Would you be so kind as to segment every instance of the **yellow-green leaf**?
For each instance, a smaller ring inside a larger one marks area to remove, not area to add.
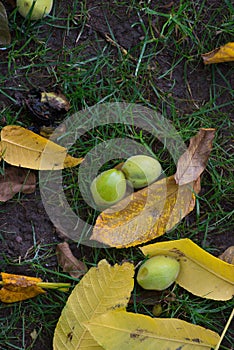
[[[53,344],[53,350],[76,350],[81,349],[88,350],[93,349],[98,350],[102,349],[92,337],[84,325],[84,323],[110,310],[121,309],[126,309],[134,283],[133,277],[134,275],[134,268],[133,264],[125,263],[111,267],[105,259],[99,262],[98,267],[92,267],[82,279],[72,292],[62,313],[55,330]]]
[[[203,57],[204,64],[208,64],[219,63],[223,62],[234,61],[234,42],[230,42],[226,44],[225,45],[212,51],[204,54],[202,54],[202,59]]]
[[[132,246],[149,241],[163,234],[167,231],[171,229],[194,208],[195,200],[193,184],[178,186],[175,181],[174,176],[172,176],[158,181],[143,189],[134,193],[130,196],[125,198],[115,205],[100,214],[96,221],[91,238],[95,240],[111,246],[119,248]]]
[[[142,252],[150,257],[157,255],[167,255],[172,256],[178,259],[180,263],[180,272],[176,280],[178,284],[193,294],[204,298],[218,300],[228,300],[232,298],[234,294],[234,265],[230,264],[219,259],[210,254],[201,248],[189,239],[181,239],[172,241],[160,242],[140,248]]]
[[[179,319],[152,318],[149,316],[122,311],[111,311],[96,318],[89,321],[86,325],[89,331],[98,343],[106,350],[153,350],[157,349],[164,350],[177,350],[181,349],[186,350],[207,350],[215,347],[219,340],[219,335],[212,331],[197,325],[194,325]]]
[[[22,127],[14,125],[10,125],[4,127],[1,131],[2,157],[8,163],[12,165],[39,170],[57,170],[78,165],[82,162],[82,158],[74,158],[67,154],[67,149],[28,130]]]

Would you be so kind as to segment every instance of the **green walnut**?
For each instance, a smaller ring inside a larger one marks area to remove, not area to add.
[[[126,179],[130,181],[135,189],[138,189],[147,186],[156,180],[160,175],[162,171],[162,168],[159,162],[154,158],[144,155],[138,155],[130,157],[126,160],[121,169],[125,175]]]
[[[180,264],[175,258],[168,256],[158,255],[151,258],[141,265],[137,275],[137,281],[142,288],[150,290],[157,290],[161,291],[169,287],[176,279],[179,273],[180,269]]]
[[[125,196],[127,185],[125,177],[122,171],[115,169],[111,169],[103,172],[94,179],[90,187],[93,198],[96,204],[101,208],[106,208],[118,202]]]
[[[19,13],[25,18],[29,13],[33,5],[34,5],[30,18],[32,20],[38,20],[44,17],[49,14],[52,8],[53,4],[53,0],[17,0],[16,3]]]

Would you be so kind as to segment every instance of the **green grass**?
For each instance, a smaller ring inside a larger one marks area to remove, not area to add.
[[[32,88],[46,88],[49,92],[58,86],[71,102],[71,108],[68,115],[102,102],[122,102],[141,104],[158,111],[171,121],[186,145],[201,127],[217,129],[211,156],[202,178],[202,191],[197,197],[195,210],[173,230],[162,236],[159,240],[177,239],[187,237],[217,257],[222,251],[222,236],[227,246],[227,233],[233,230],[233,114],[233,65],[226,63],[204,67],[200,55],[233,40],[233,17],[234,9],[231,1],[226,0],[224,5],[218,2],[177,1],[167,8],[155,2],[143,1],[115,1],[104,8],[109,11],[104,19],[106,32],[116,45],[112,45],[104,39],[104,29],[98,26],[98,17],[94,16],[95,7],[90,7],[88,1],[68,3],[62,7],[55,2],[51,16],[37,22],[22,19],[14,10],[8,18],[12,36],[12,44],[7,51],[0,51],[0,91],[1,97],[0,126],[15,124],[27,127],[33,123],[30,114],[22,107],[16,105],[16,93],[23,93]],[[52,340],[54,329],[61,311],[65,304],[69,293],[50,291],[45,295],[13,305],[0,304],[0,344],[4,344],[3,350],[13,349],[26,350],[48,347],[48,338]],[[177,317],[221,333],[233,306],[233,301],[219,302],[197,298],[176,285],[172,300],[161,294],[160,301],[163,310],[160,317]],[[71,148],[70,153],[76,156],[84,156],[96,146],[107,140],[128,137],[155,153],[160,160],[167,175],[174,174],[176,167],[170,154],[152,135],[135,127],[120,124],[102,125],[87,131]],[[69,282],[74,286],[77,282],[66,274],[55,264],[50,264],[55,254],[56,243],[35,245],[29,255],[20,261],[18,256],[10,257],[3,251],[0,270],[23,271],[29,275],[41,277],[44,281]],[[96,265],[104,257],[112,264],[127,260],[137,265],[143,258],[137,248],[121,249],[99,249],[79,246],[79,254],[89,267]],[[77,184],[78,168],[63,171],[63,183],[66,188],[66,196],[73,210],[91,223],[95,221],[97,213],[84,202]],[[152,306],[139,299],[143,291],[135,285],[129,310],[152,316]],[[230,328],[220,349],[232,350],[234,334]],[[123,17],[132,24],[121,38],[120,29],[116,29],[115,21],[121,21]],[[110,168],[119,163],[119,158],[105,163],[99,171]],[[16,196],[11,202],[23,203],[25,196]],[[140,34],[133,40],[131,28],[137,28]],[[0,226],[0,242],[3,242],[6,233]],[[35,342],[29,335],[36,329]],[[4,212],[4,203],[0,204],[0,211]],[[129,53],[124,55],[122,47]],[[1,174],[5,165],[1,164]]]

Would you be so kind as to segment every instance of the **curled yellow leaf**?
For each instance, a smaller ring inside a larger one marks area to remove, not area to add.
[[[203,54],[202,55],[203,60],[204,64],[208,64],[219,63],[223,62],[234,61],[234,42],[230,42],[210,52]]]
[[[40,287],[36,284],[43,281],[39,278],[31,277],[19,275],[10,274],[2,272],[1,274],[2,278],[2,284],[3,286],[0,291],[0,300],[5,303],[11,303],[20,301],[28,299],[37,296],[46,292]]]
[[[234,294],[234,265],[226,263],[210,254],[201,248],[189,239],[181,239],[172,241],[160,242],[150,245],[145,246],[140,248],[142,252],[150,257],[157,255],[167,255],[175,257],[180,263],[180,272],[176,280],[179,285],[193,294],[204,298],[216,300],[228,300],[232,298]]]
[[[67,167],[72,167],[81,163],[83,159],[81,158],[74,158],[67,154],[67,149],[28,130],[20,126],[14,125],[9,125],[4,127],[1,131],[2,157],[9,164],[37,170],[58,170]]]

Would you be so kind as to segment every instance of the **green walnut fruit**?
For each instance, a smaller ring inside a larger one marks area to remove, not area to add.
[[[102,208],[108,207],[116,203],[120,200],[125,196],[126,190],[127,185],[125,177],[122,171],[115,169],[111,169],[103,172],[95,178],[91,184],[91,192],[94,200],[97,205]]]
[[[32,20],[37,20],[42,18],[49,14],[52,8],[53,4],[53,0],[17,0],[16,3],[19,12],[24,18],[27,16],[31,9],[34,3],[34,5],[30,18]]]
[[[126,179],[130,181],[135,189],[138,189],[147,186],[156,180],[160,176],[162,169],[160,163],[154,158],[144,155],[137,155],[131,157],[126,160],[121,169],[124,172]]]
[[[141,265],[137,275],[137,281],[142,288],[150,290],[157,290],[161,291],[169,287],[176,279],[179,273],[180,269],[180,264],[175,258],[168,256],[158,255],[151,258]]]

